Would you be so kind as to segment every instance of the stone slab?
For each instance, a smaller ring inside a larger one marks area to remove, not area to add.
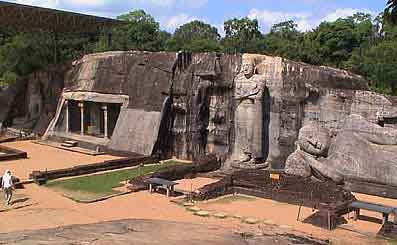
[[[155,144],[157,140],[158,132],[160,124],[160,112],[149,112],[141,110],[132,109],[128,109],[123,113],[121,113],[109,146],[110,149],[121,151],[132,152],[144,155],[151,155]]]

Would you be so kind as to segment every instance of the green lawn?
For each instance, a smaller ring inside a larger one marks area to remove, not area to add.
[[[55,180],[50,182],[45,185],[48,187],[53,188],[59,190],[64,190],[68,192],[77,192],[82,193],[93,194],[93,196],[104,196],[117,193],[113,188],[121,187],[120,182],[128,180],[162,169],[172,166],[180,164],[179,162],[170,160],[162,164],[150,165],[123,170],[94,175],[79,177],[63,180]]]

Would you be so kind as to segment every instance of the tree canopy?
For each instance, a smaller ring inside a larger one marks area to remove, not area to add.
[[[172,37],[167,41],[166,46],[167,50],[177,51],[182,50],[196,52],[200,52],[219,51],[220,49],[218,42],[219,42],[220,38],[217,28],[205,23],[201,21],[196,20],[185,24],[176,29]]]
[[[397,24],[397,0],[388,0],[386,9],[385,10],[384,15],[388,22],[392,23],[393,24]]]
[[[222,41],[222,44],[224,52],[241,52],[239,53],[248,52],[255,52],[257,49],[257,45],[259,41],[262,37],[262,35],[259,29],[259,25],[258,20],[254,19],[250,19],[248,17],[240,19],[235,18],[230,20],[225,21],[224,26],[225,36]]]
[[[155,21],[153,17],[147,14],[142,10],[138,10],[119,16],[117,19],[128,22],[128,24],[118,27],[113,30],[113,40],[114,47],[111,49],[122,50],[143,50],[152,51],[161,50],[164,46],[165,40],[161,38],[167,37],[167,35],[164,35],[160,29],[159,23]]]
[[[311,31],[303,32],[299,31],[296,23],[292,20],[279,23],[272,26],[268,33],[261,33],[258,20],[247,18],[236,18],[224,21],[224,37],[220,36],[216,27],[202,21],[195,20],[180,26],[171,34],[161,29],[159,24],[153,17],[142,10],[138,10],[119,16],[118,19],[126,22],[125,26],[119,26],[113,30],[113,40],[112,45],[108,46],[108,40],[106,35],[102,35],[98,39],[61,37],[58,43],[59,57],[58,62],[75,59],[86,53],[116,50],[178,51],[182,50],[194,52],[255,53],[279,56],[316,65],[325,65],[349,70],[362,75],[372,81],[370,89],[387,94],[397,95],[397,45],[396,0],[389,0],[385,12],[374,18],[366,13],[358,13],[351,16],[333,21],[324,21]],[[35,70],[42,68],[54,62],[54,37],[48,33],[40,34],[27,33],[10,36],[0,34],[0,86],[14,82],[18,76],[25,75]]]

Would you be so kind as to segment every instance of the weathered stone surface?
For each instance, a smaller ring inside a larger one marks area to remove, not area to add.
[[[193,212],[197,212],[201,211],[201,208],[194,206],[193,207],[189,207],[186,209]]]
[[[361,117],[353,115],[346,120],[342,129],[338,134],[335,142],[330,149],[329,156],[326,163],[330,168],[334,169],[344,176],[344,179],[352,179],[387,185],[397,186],[397,130],[387,128],[383,128],[375,124],[371,124]]]
[[[248,218],[243,219],[243,222],[249,224],[255,224],[259,223],[259,220],[256,218],[252,217],[248,217]]]
[[[81,244],[129,244],[152,245],[162,245],[166,244],[173,245],[179,245],[190,244],[197,245],[204,244],[219,245],[228,244],[232,245],[253,244],[273,244],[276,240],[280,244],[289,244],[293,239],[284,238],[280,236],[274,235],[264,237],[258,236],[244,237],[229,230],[213,226],[206,226],[194,224],[151,220],[122,220],[93,224],[75,225],[51,229],[32,231],[25,231],[0,234],[1,241],[5,244]]]
[[[202,210],[203,211],[198,211],[194,213],[195,215],[203,217],[209,217],[210,216],[210,212]]]
[[[58,104],[58,100],[64,86],[64,79],[66,71],[70,68],[70,64],[62,64],[64,65],[50,66],[44,70],[36,72],[30,75],[18,79],[16,83],[10,86],[6,89],[0,92],[0,104],[2,105],[0,108],[0,123],[4,127],[12,127],[30,130],[40,135],[43,135],[49,123],[54,116]]]
[[[109,52],[105,53],[88,55],[76,62],[74,68],[68,73],[65,83],[65,91],[87,91],[101,94],[124,95],[129,95],[129,103],[127,112],[122,112],[120,118],[128,118],[128,123],[120,121],[110,144],[111,148],[120,147],[143,154],[160,154],[164,156],[176,156],[180,158],[192,160],[208,154],[214,153],[220,156],[227,155],[232,141],[229,133],[232,123],[230,119],[231,115],[233,79],[240,66],[241,60],[240,55],[198,54],[179,53],[121,52]],[[168,111],[159,119],[153,118],[139,121],[135,120],[138,116],[130,110],[150,115]],[[138,150],[136,145],[141,144],[140,140],[144,140],[144,144]],[[214,105],[216,110],[212,110],[209,105]],[[137,137],[140,135],[147,135],[150,137]],[[114,139],[118,144],[113,143]],[[168,104],[172,105],[164,108]],[[139,129],[138,133],[135,129]]]
[[[397,160],[397,130],[390,128],[383,128],[370,122],[361,116],[357,115],[351,115],[344,120],[335,140],[331,145],[327,158],[319,159],[311,152],[299,152],[301,158],[294,162],[294,156],[290,156],[291,161],[289,165],[293,170],[295,162],[299,166],[304,162],[325,176],[338,183],[351,180],[374,183],[384,185],[397,186],[397,165],[395,164]],[[312,139],[306,138],[308,144],[312,141],[322,141],[314,136]],[[320,138],[323,136],[319,134]]]
[[[133,152],[144,155],[151,155],[153,151],[155,143],[156,143],[160,124],[160,112],[148,112],[141,110],[132,109],[128,109],[123,113],[122,112],[117,122],[115,130],[110,143],[109,148],[122,151]]]
[[[298,144],[301,149],[306,152],[316,156],[327,156],[330,144],[331,138],[328,130],[322,127],[316,123],[310,123],[312,124],[302,127],[299,132]]]
[[[224,213],[220,212],[222,213],[216,213],[213,215],[215,218],[224,219],[228,217],[229,215],[226,213]]]
[[[192,160],[207,154],[216,154],[229,168],[233,159],[239,161],[238,167],[244,167],[250,164],[256,168],[258,163],[270,164],[276,168],[283,168],[287,157],[296,150],[299,129],[316,121],[324,129],[314,133],[322,133],[326,139],[325,129],[329,131],[329,135],[334,141],[336,133],[342,128],[341,121],[352,114],[361,115],[373,124],[382,121],[386,125],[392,121],[385,120],[397,115],[396,99],[367,91],[368,83],[361,77],[344,71],[326,67],[317,67],[276,57],[252,54],[232,55],[209,53],[197,54],[160,52],[156,53],[128,51],[130,52],[111,52],[87,55],[74,63],[74,67],[64,77],[65,69],[44,73],[12,87],[0,98],[7,106],[0,108],[0,123],[4,122],[7,126],[22,125],[39,115],[38,123],[30,126],[34,129],[45,128],[54,115],[56,104],[60,114],[63,104],[56,101],[64,83],[64,95],[69,92],[96,93],[100,95],[121,96],[128,96],[128,106],[122,111],[112,139],[100,143],[113,149],[133,151],[143,154],[158,154]],[[327,146],[322,139],[310,146],[312,150],[301,147],[318,156],[324,156]],[[159,116],[164,109],[169,113]],[[42,112],[36,113],[35,108]]]
[[[302,154],[304,154],[301,150],[297,150],[289,156],[286,161],[285,172],[292,175],[305,177],[309,177],[312,175],[310,166],[305,160]]]

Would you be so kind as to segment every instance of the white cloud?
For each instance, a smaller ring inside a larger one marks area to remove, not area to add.
[[[138,4],[148,6],[166,7],[169,8],[174,7],[178,5],[182,6],[186,6],[190,8],[199,8],[207,4],[209,0],[132,0],[132,2]]]
[[[321,21],[328,21],[330,22],[335,21],[340,18],[346,18],[346,17],[354,15],[356,13],[360,12],[369,13],[373,15],[376,14],[371,11],[367,9],[362,9],[344,8],[339,8],[341,9],[336,9],[336,10],[332,12],[327,14]]]
[[[273,11],[253,9],[249,11],[248,17],[252,19],[257,19],[259,22],[263,31],[269,31],[273,24],[279,23],[283,21],[293,20],[297,25],[297,29],[301,31],[309,31],[318,26],[321,22],[328,21],[332,22],[340,18],[345,18],[354,14],[360,12],[368,13],[375,16],[375,13],[367,9],[340,8],[333,11],[329,12],[324,15],[319,15],[315,13],[310,14],[303,12],[289,12]]]
[[[295,12],[297,13],[289,12],[271,11],[265,10],[251,9],[248,15],[248,18],[253,19],[257,19],[260,23],[263,29],[268,30],[275,24],[279,23],[284,21],[293,20],[297,23],[298,27],[297,28],[302,31],[307,31],[313,28],[312,22],[310,20],[311,15],[303,12]]]
[[[165,7],[167,8],[175,6],[176,2],[176,0],[132,0],[132,3],[135,5],[148,6],[161,7]]]
[[[224,25],[224,23],[216,25],[215,26],[218,30],[219,35],[223,37],[225,36]]]
[[[59,0],[16,0],[15,2],[19,4],[23,4],[27,5],[43,7],[48,8],[55,8],[59,6]]]
[[[164,25],[167,29],[172,30],[174,30],[180,26],[189,22],[196,20],[198,20],[199,19],[193,16],[190,16],[186,14],[179,14],[174,16],[173,16],[166,20]]]
[[[192,8],[200,8],[208,3],[208,0],[181,0],[182,4],[184,4]]]
[[[297,29],[300,31],[305,31],[303,32],[307,31],[312,30],[315,26],[314,22],[306,18],[301,18],[303,19],[299,19],[296,21],[297,27]]]
[[[67,0],[67,3],[71,5],[77,6],[90,7],[98,7],[103,6],[107,3],[106,2],[105,0]]]

